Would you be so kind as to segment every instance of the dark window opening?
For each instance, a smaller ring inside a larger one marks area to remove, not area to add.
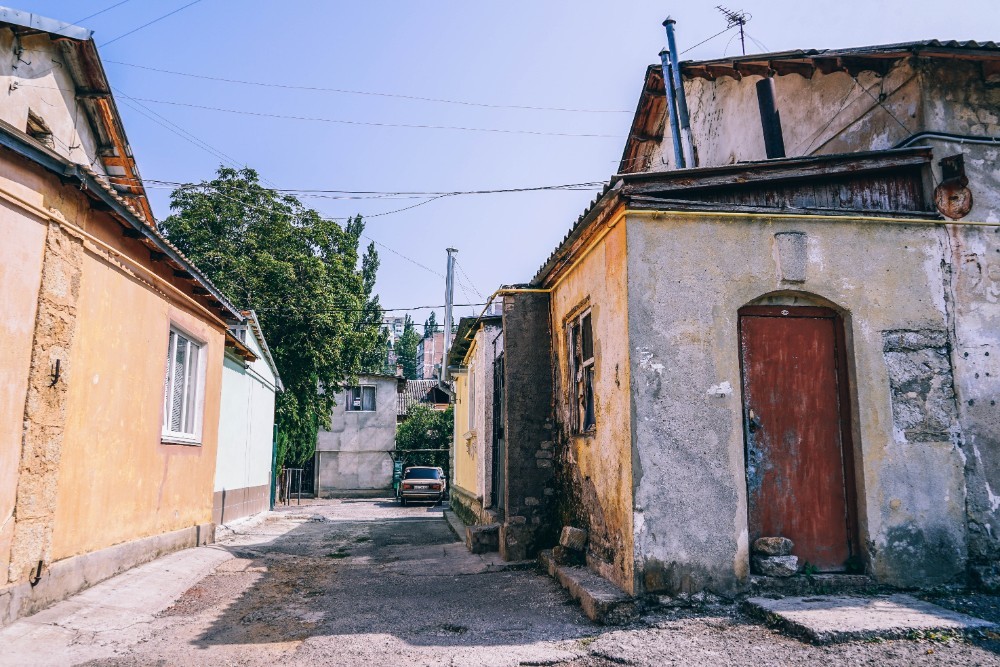
[[[52,133],[42,118],[29,110],[26,131],[28,135],[49,148],[54,148],[54,138]]]
[[[587,311],[572,322],[569,329],[570,355],[574,380],[574,430],[578,433],[585,433],[596,429],[596,416],[594,391],[595,361],[591,311]]]

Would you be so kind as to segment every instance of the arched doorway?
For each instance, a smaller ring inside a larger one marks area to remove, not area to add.
[[[854,483],[844,325],[839,313],[828,307],[792,305],[766,305],[740,308],[739,322],[748,498],[748,529],[751,542],[761,536],[785,536],[795,543],[793,554],[820,571],[844,571],[857,556],[856,491]]]

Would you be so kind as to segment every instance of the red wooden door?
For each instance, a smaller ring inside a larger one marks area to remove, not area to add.
[[[794,541],[793,554],[822,571],[842,570],[851,554],[853,523],[849,506],[853,500],[845,458],[845,435],[841,390],[844,385],[841,322],[831,309],[808,307],[748,307],[740,310],[740,328],[747,455],[748,515],[750,542],[762,536],[783,536]]]

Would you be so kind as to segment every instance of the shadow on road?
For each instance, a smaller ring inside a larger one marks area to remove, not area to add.
[[[368,500],[362,518],[352,519],[330,514],[329,520],[307,520],[267,545],[227,547],[236,557],[186,593],[167,613],[174,615],[192,615],[217,610],[217,616],[194,643],[198,646],[284,642],[327,636],[365,641],[374,635],[392,635],[412,645],[493,646],[578,638],[593,634],[597,627],[587,621],[552,580],[530,571],[491,571],[489,560],[470,554],[453,536],[439,509],[431,505],[400,508],[391,500]]]

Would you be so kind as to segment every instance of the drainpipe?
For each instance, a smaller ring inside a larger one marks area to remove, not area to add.
[[[685,162],[681,144],[672,76],[672,69],[669,49],[662,49],[660,55],[667,105],[667,110],[669,121],[674,152],[674,164],[677,169],[685,169]]]
[[[777,108],[774,78],[766,77],[756,82],[756,89],[766,154],[767,159],[781,158],[786,157],[779,112]]]
[[[275,502],[276,483],[277,441],[278,427],[274,424],[272,431],[272,456],[270,480],[269,510],[273,511]]]
[[[681,134],[681,141],[687,167],[692,168],[696,166],[693,150],[693,143],[688,112],[678,59],[678,53],[675,40],[674,27],[676,21],[669,17],[663,22],[667,34],[668,46],[671,64],[673,88],[676,96],[676,104]]]

